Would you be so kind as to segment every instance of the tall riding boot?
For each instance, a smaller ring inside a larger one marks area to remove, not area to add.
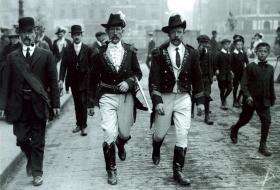
[[[108,176],[108,184],[115,185],[117,184],[117,171],[116,164],[115,147],[115,143],[107,144],[109,143],[104,142],[103,145],[103,151],[106,165],[106,169]]]
[[[153,146],[152,159],[154,164],[157,165],[159,164],[160,160],[160,149],[163,142],[163,140],[158,142],[157,142],[153,140]]]
[[[129,137],[129,138],[125,140],[121,138],[118,136],[116,141],[116,145],[118,149],[118,155],[120,159],[120,160],[124,161],[126,158],[126,151],[124,147],[124,146],[128,141],[131,137]]]
[[[173,167],[173,176],[174,180],[178,182],[180,185],[185,186],[189,186],[190,184],[190,180],[186,178],[185,177],[182,171],[184,167],[185,157],[187,149],[188,148],[183,148],[175,146],[174,150]]]
[[[204,107],[205,105],[205,117],[204,122],[208,125],[213,125],[214,123],[210,118],[209,111],[210,105],[210,101],[209,100],[205,100]]]

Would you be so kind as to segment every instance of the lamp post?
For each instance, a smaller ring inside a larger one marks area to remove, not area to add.
[[[19,18],[20,18],[24,16],[24,12],[23,5],[24,1],[23,0],[19,0]]]

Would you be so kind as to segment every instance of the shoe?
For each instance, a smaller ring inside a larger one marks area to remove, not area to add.
[[[81,136],[87,136],[87,133],[85,128],[82,128],[81,131]]]
[[[230,129],[230,137],[233,144],[237,144],[238,140],[238,134],[237,133],[239,132],[235,132],[234,129],[235,125],[233,125]]]
[[[263,155],[268,157],[272,155],[272,154],[268,149],[266,145],[266,143],[260,143],[259,149],[259,153]]]
[[[43,184],[43,178],[40,176],[35,176],[33,179],[33,185],[35,186],[39,186]]]
[[[76,128],[71,131],[74,133],[76,133],[80,131],[81,130],[79,126],[76,127]]]
[[[190,180],[185,177],[182,171],[184,167],[186,151],[187,151],[187,148],[183,148],[175,146],[174,150],[173,167],[173,179],[182,186],[189,186],[191,185]]]
[[[118,155],[121,161],[124,161],[126,158],[126,151],[124,146],[131,137],[130,137],[126,140],[122,139],[118,136],[116,141],[116,145],[118,149]]]
[[[28,177],[32,176],[31,162],[29,158],[26,165],[26,172],[27,176],[30,176]]]
[[[215,123],[210,119],[209,115],[205,115],[205,117],[204,122],[208,125],[212,125]]]
[[[108,181],[107,179],[108,184],[112,185],[116,185],[117,183],[117,171],[113,170],[109,170],[107,171],[108,177]]]
[[[239,103],[237,102],[239,101],[234,101],[233,106],[233,107],[238,108],[240,108],[241,107]]]

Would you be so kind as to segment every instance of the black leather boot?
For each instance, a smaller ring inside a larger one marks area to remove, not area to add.
[[[118,136],[116,141],[116,145],[118,149],[118,155],[120,159],[120,160],[124,161],[126,158],[126,151],[124,147],[124,146],[128,141],[131,137],[130,137],[127,139],[126,140],[122,139]]]
[[[268,149],[265,142],[260,142],[259,151],[259,153],[265,156],[271,156],[272,154]]]
[[[180,185],[185,186],[189,186],[191,185],[190,180],[185,177],[182,171],[184,167],[185,157],[187,149],[188,148],[183,148],[175,146],[174,150],[173,167],[173,176],[174,180],[178,182]]]
[[[159,164],[160,160],[160,149],[163,142],[163,140],[158,142],[157,142],[153,140],[153,146],[152,159],[154,164],[157,165]]]
[[[103,145],[103,151],[106,165],[106,169],[108,176],[108,184],[112,185],[116,185],[117,183],[117,175],[116,162],[116,158],[115,153],[116,155],[115,147],[115,143],[107,144],[109,143],[104,142]]]

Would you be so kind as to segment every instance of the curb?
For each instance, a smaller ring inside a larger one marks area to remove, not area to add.
[[[22,162],[24,158],[24,156],[23,152],[19,151],[21,152],[17,155],[15,157],[9,164],[5,169],[1,175],[0,173],[0,186],[1,188],[5,186],[8,183],[11,176],[11,174],[12,174],[16,171],[18,164]],[[68,95],[64,101],[64,102],[61,103],[61,112],[70,100],[72,96],[73,95]],[[47,129],[51,127],[52,123],[58,119],[60,118],[55,118],[52,122],[48,122],[46,128]],[[63,114],[62,111],[61,114]]]

